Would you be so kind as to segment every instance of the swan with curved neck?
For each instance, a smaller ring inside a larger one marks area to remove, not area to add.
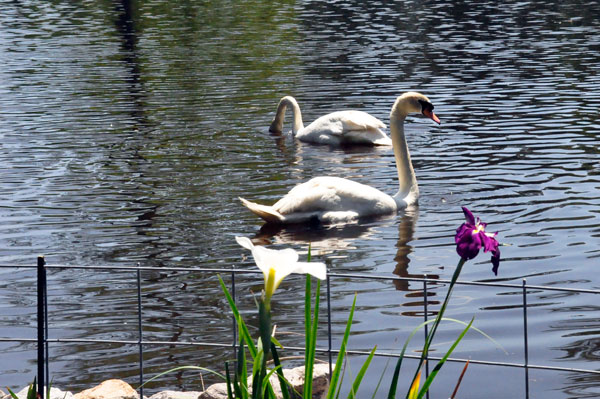
[[[293,117],[292,130],[293,135],[301,141],[322,144],[336,145],[351,144],[392,145],[391,139],[384,133],[385,124],[378,119],[367,113],[354,110],[338,111],[320,117],[306,127],[303,123],[300,108],[296,100],[290,96],[285,96],[279,101],[275,117],[270,126],[269,131],[280,133],[283,127],[284,118],[287,108],[291,108]]]
[[[272,206],[260,205],[240,198],[244,206],[268,222],[284,224],[291,223],[299,223],[317,220],[322,223],[339,223],[352,221],[364,217],[391,214],[418,202],[419,191],[404,132],[404,121],[409,113],[420,113],[439,124],[439,120],[433,111],[433,106],[427,97],[417,92],[407,92],[396,99],[390,114],[390,126],[399,183],[399,190],[393,197],[372,187],[343,178],[326,176],[316,177],[295,187]]]

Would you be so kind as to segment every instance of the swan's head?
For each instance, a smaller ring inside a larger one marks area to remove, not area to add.
[[[441,123],[438,117],[433,112],[434,107],[430,100],[423,94],[416,92],[406,92],[397,98],[392,108],[390,117],[392,118],[396,117],[405,118],[410,113],[419,113],[439,124]]]
[[[284,96],[279,102],[277,109],[276,114],[269,128],[269,131],[275,133],[281,133],[282,131],[285,113],[288,106],[294,109],[299,109],[297,102],[292,96]]]

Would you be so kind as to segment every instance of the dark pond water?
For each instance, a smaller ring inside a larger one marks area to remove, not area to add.
[[[491,273],[487,255],[469,263],[460,278],[475,281],[495,281],[596,289],[600,252],[600,173],[598,128],[600,97],[600,5],[592,1],[442,1],[166,2],[2,1],[0,20],[0,264],[32,265],[40,253],[52,264],[87,265],[141,265],[159,267],[253,267],[233,238],[237,235],[253,236],[273,248],[292,247],[304,254],[311,242],[316,260],[327,262],[330,272],[450,278],[457,260],[453,243],[454,230],[462,221],[461,205],[468,206],[501,234],[503,259],[497,278]],[[295,95],[308,122],[330,111],[352,108],[364,110],[388,123],[392,101],[406,90],[419,90],[430,97],[442,122],[441,127],[421,118],[407,119],[407,136],[421,192],[420,207],[396,216],[345,227],[261,230],[261,222],[238,203],[237,196],[270,204],[298,183],[322,174],[352,178],[393,194],[398,183],[391,149],[361,147],[339,149],[298,143],[288,133],[273,136],[267,130],[281,96]],[[51,271],[50,277],[51,338],[136,339],[135,282],[130,273]],[[199,273],[151,272],[143,274],[145,339],[230,341],[228,309],[215,278]],[[600,358],[600,308],[594,295],[532,293],[530,299],[530,363],[596,369]],[[354,292],[358,293],[358,310],[351,340],[352,349],[397,350],[422,316],[420,285],[346,279],[335,281],[332,291],[335,340],[339,338]],[[467,321],[475,314],[476,324],[506,348],[507,355],[476,333],[467,337],[455,352],[456,357],[523,363],[520,293],[510,289],[460,288],[455,293],[447,316]],[[53,384],[77,392],[113,376],[136,384],[137,347],[114,344],[64,344],[51,346]],[[29,269],[0,269],[0,337],[35,337],[35,278]],[[522,370],[471,365],[462,386],[463,397],[523,397],[524,381]],[[600,379],[592,375],[539,371],[531,373],[531,398],[594,397],[600,396]],[[148,347],[144,354],[147,376],[178,365],[195,364],[219,369],[230,354],[219,350]],[[0,342],[0,386],[22,387],[34,377],[35,345]],[[277,321],[281,332],[302,332],[302,279],[293,278],[283,284],[276,298]],[[187,373],[162,378],[147,389],[200,389],[197,374]],[[261,279],[247,275],[238,283],[241,305],[252,324],[252,292],[260,291]],[[434,396],[448,397],[461,365],[447,365],[434,386]],[[362,394],[369,395],[385,365],[385,359],[374,362]],[[448,325],[439,335],[441,346],[457,335],[459,326]],[[430,300],[439,302],[446,290],[433,286]],[[492,394],[488,387],[500,380],[509,382]],[[292,335],[286,342],[297,345],[303,338]],[[352,359],[352,370],[356,372],[362,359]]]

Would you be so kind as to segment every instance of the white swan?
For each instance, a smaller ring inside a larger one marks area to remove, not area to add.
[[[407,92],[396,99],[390,114],[390,125],[399,183],[399,190],[393,197],[372,187],[343,178],[326,176],[314,178],[295,187],[272,206],[260,205],[240,198],[243,205],[268,222],[284,224],[317,221],[324,223],[333,223],[348,222],[363,217],[395,213],[399,210],[417,202],[419,193],[417,182],[404,133],[404,120],[409,113],[421,113],[439,124],[441,122],[433,112],[433,106],[427,97],[417,92]]]
[[[382,129],[386,128],[385,124],[378,119],[367,113],[354,110],[338,111],[320,117],[304,128],[300,109],[296,100],[289,95],[281,99],[278,105],[275,117],[270,126],[269,131],[278,133],[282,131],[284,118],[287,107],[292,107],[293,118],[292,131],[295,137],[302,141],[330,145],[353,144],[392,145],[392,141]]]

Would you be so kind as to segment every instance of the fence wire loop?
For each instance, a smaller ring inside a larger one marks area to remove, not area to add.
[[[37,339],[17,337],[0,337],[0,342],[37,342],[37,370],[38,392],[41,398],[45,397],[44,390],[49,381],[50,363],[48,352],[50,344],[57,345],[63,343],[99,343],[137,345],[139,349],[139,368],[140,397],[143,397],[144,370],[143,351],[146,346],[190,346],[222,348],[232,348],[232,343],[225,343],[144,340],[142,275],[142,271],[199,272],[215,274],[220,273],[230,273],[232,279],[231,286],[234,297],[236,296],[236,274],[263,274],[259,270],[239,269],[234,267],[227,269],[203,268],[181,268],[130,266],[91,266],[47,265],[43,256],[38,256],[36,266],[22,265],[0,265],[0,269],[5,268],[35,268],[37,272]],[[62,270],[86,270],[135,272],[137,289],[138,340],[80,339],[50,338],[48,334],[48,298],[47,273],[49,269]],[[470,364],[477,364],[524,369],[525,385],[525,397],[529,399],[529,369],[595,374],[600,375],[600,370],[595,370],[531,364],[529,359],[528,314],[527,294],[529,290],[596,294],[600,294],[600,290],[566,288],[565,287],[528,285],[525,278],[521,284],[457,281],[456,286],[486,286],[500,288],[509,288],[522,291],[523,337],[523,363],[515,363],[469,359]],[[331,370],[332,356],[339,352],[333,348],[332,331],[332,316],[331,295],[332,281],[336,279],[377,280],[415,282],[422,284],[424,297],[423,304],[424,321],[428,320],[428,283],[449,284],[449,280],[431,279],[426,275],[422,278],[410,277],[367,275],[340,273],[328,273],[326,282],[327,340],[327,348],[317,348],[317,352],[328,356]],[[237,345],[237,324],[232,322],[233,348],[235,352]],[[376,356],[386,358],[398,358],[397,353],[375,352]],[[348,350],[348,355],[369,355],[366,351]],[[468,359],[450,358],[447,361],[464,363]],[[299,351],[305,348],[286,346],[286,350]],[[405,354],[405,358],[417,359],[421,356]],[[429,355],[429,360],[439,360],[439,358]],[[427,335],[427,326],[424,333]]]

